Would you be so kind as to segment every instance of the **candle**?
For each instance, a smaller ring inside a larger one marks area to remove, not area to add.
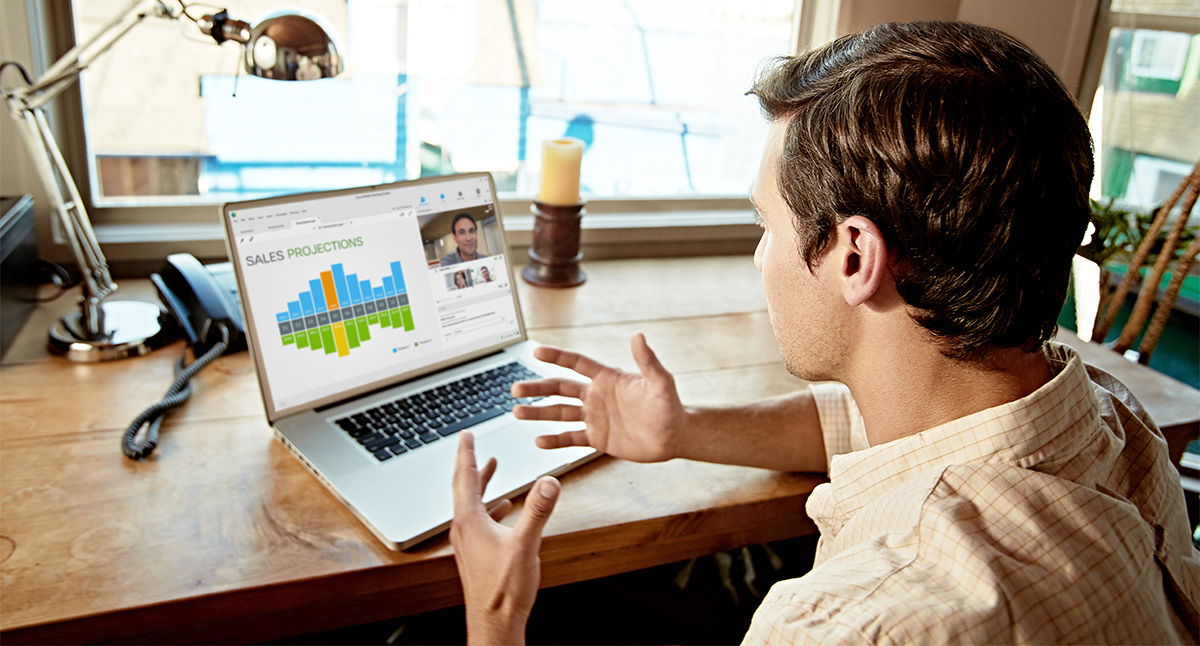
[[[557,205],[573,205],[581,202],[580,191],[580,168],[583,149],[583,141],[573,138],[562,138],[544,141],[541,174],[540,190],[537,199],[544,204]]]

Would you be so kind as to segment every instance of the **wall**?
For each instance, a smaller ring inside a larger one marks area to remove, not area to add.
[[[970,0],[841,0],[838,28],[840,34],[852,33],[882,22],[922,20],[957,20],[994,27],[1017,37],[1044,58],[1059,75],[1068,89],[1080,99],[1078,94],[1083,83],[1084,65],[1099,7],[1099,0]]]

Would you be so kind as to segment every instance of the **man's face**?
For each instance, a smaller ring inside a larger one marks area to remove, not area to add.
[[[455,223],[454,227],[453,236],[459,251],[460,255],[470,257],[476,254],[477,243],[476,226],[470,219],[462,218]]]
[[[792,213],[779,190],[777,178],[787,124],[777,120],[771,127],[751,196],[764,231],[755,253],[755,264],[760,270],[770,318],[787,369],[795,376],[810,380],[837,379],[839,361],[844,357],[837,315],[846,307],[834,280],[827,254],[811,272],[802,257]],[[835,239],[826,250],[833,249],[837,243]]]

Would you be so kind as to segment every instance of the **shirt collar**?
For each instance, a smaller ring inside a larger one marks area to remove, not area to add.
[[[1026,397],[963,417],[916,434],[863,450],[835,456],[831,460],[829,474],[836,514],[845,520],[878,496],[881,488],[888,489],[912,477],[951,465],[975,462],[1001,462],[1029,468],[1061,453],[1073,454],[1092,437],[1085,429],[1098,429],[1098,414],[1091,402],[1089,380],[1083,361],[1073,349],[1059,344],[1047,344],[1044,350],[1051,369],[1058,372],[1050,381]]]

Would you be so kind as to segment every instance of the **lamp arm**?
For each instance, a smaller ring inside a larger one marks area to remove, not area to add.
[[[78,334],[82,338],[97,338],[105,328],[100,303],[117,288],[95,235],[80,194],[46,119],[43,107],[71,85],[85,68],[110,48],[151,12],[159,16],[174,17],[161,0],[134,0],[125,11],[107,24],[94,36],[84,43],[75,46],[55,62],[30,85],[3,91],[10,114],[17,123],[19,133],[31,154],[34,168],[47,191],[51,210],[57,219],[80,269],[83,290]]]
[[[108,23],[89,40],[74,47],[56,61],[28,87],[11,90],[12,96],[29,107],[36,109],[50,102],[69,86],[83,70],[109,49],[143,19],[150,14],[162,17],[175,17],[161,0],[135,0],[126,10]]]

